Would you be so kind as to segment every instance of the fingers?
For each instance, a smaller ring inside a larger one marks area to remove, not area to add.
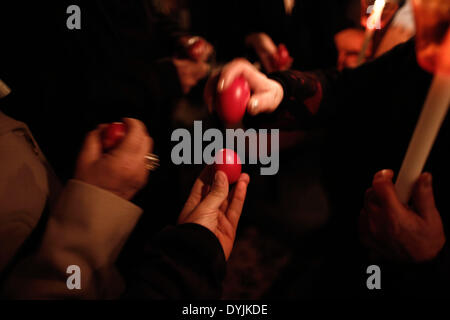
[[[196,180],[192,188],[189,196],[187,200],[179,217],[178,222],[181,223],[199,204],[205,195],[205,190],[211,184],[213,171],[213,166],[206,166],[202,171],[200,175]],[[209,189],[208,191],[206,194],[209,193]]]
[[[250,181],[250,177],[244,173],[240,177],[232,193],[232,195],[228,209],[226,212],[226,216],[234,228],[236,228],[240,218],[245,200],[247,191],[247,188]]]
[[[111,153],[133,154],[138,153],[142,153],[143,145],[148,148],[150,141],[148,138],[147,130],[143,122],[136,119],[128,118],[123,118],[122,121],[126,124],[127,128],[127,132],[124,138],[117,148],[113,149]]]
[[[377,212],[381,207],[377,197],[372,187],[366,191],[364,199],[364,208],[366,211],[367,212]]]
[[[79,155],[78,162],[89,163],[93,162],[97,160],[101,157],[102,153],[101,133],[103,129],[104,129],[106,125],[100,125],[94,130],[88,133],[86,137],[82,148]]]
[[[423,217],[426,220],[432,219],[434,217],[439,215],[435,203],[432,184],[432,177],[430,173],[423,173],[419,178],[415,185],[413,191],[413,195],[412,199],[414,207],[419,215]]]
[[[273,66],[273,55],[265,54],[261,54],[260,56],[259,54],[260,61],[261,61],[264,68],[267,73],[270,73],[275,71],[275,69]],[[276,55],[276,50],[275,53]]]
[[[274,108],[276,108],[281,102],[283,98],[283,88],[278,82],[270,80],[272,86],[273,84],[273,89],[268,91],[256,92],[251,96],[247,105],[247,112],[251,115],[256,115],[260,113],[268,113],[273,112]]]
[[[267,81],[267,77],[256,69],[251,63],[244,59],[240,58],[241,59],[236,59],[224,67],[219,78],[217,90],[220,92],[224,90],[233,82],[235,78],[241,75],[247,80],[252,90],[259,88],[262,82]]]
[[[215,210],[219,209],[221,205],[226,199],[228,195],[229,190],[229,186],[228,182],[227,177],[224,172],[218,170],[215,174],[214,179],[210,191],[198,207],[198,209],[207,210],[205,211]]]
[[[380,205],[386,212],[390,213],[394,213],[404,212],[404,207],[397,195],[395,189],[392,179],[394,174],[393,174],[392,170],[380,170],[374,177],[372,187],[377,200]]]
[[[205,100],[211,113],[213,109],[214,99],[216,95],[216,92],[221,92],[227,88],[237,77],[242,76],[246,79],[252,91],[252,95],[247,105],[247,110],[249,114],[254,115],[264,112],[273,112],[279,105],[282,101],[284,93],[281,84],[269,78],[259,71],[245,59],[236,59],[224,67],[218,76],[215,75],[209,79],[205,92]]]

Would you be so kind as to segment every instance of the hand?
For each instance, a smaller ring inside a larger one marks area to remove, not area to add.
[[[118,146],[108,151],[107,153],[103,153],[103,149],[101,136],[102,130],[108,125],[100,125],[97,129],[90,132],[87,136],[78,158],[75,175],[76,179],[109,191],[129,201],[147,182],[148,172],[145,166],[145,156],[153,150],[153,141],[148,135],[145,125],[140,121],[135,119],[125,118],[123,120],[127,127],[127,132],[125,136]]]
[[[212,75],[208,81],[205,88],[205,100],[208,106],[209,112],[213,111],[217,92],[220,92],[227,88],[233,81],[237,77],[241,75],[248,81],[252,94],[247,105],[247,112],[252,115],[256,115],[260,113],[271,113],[277,108],[283,99],[284,92],[281,84],[276,81],[270,79],[265,75],[257,70],[251,63],[244,59],[235,59],[224,67],[221,72],[218,72]]]
[[[191,193],[178,219],[178,224],[193,223],[201,225],[205,227],[215,234],[222,246],[226,259],[230,256],[234,242],[237,227],[242,211],[250,178],[247,174],[241,174],[240,178],[230,192],[227,177],[222,171],[218,171],[213,178],[214,172],[213,166],[207,166],[203,171],[192,188]]]
[[[265,70],[269,73],[276,71],[276,69],[273,62],[278,50],[277,47],[273,41],[270,36],[265,33],[252,33],[246,37],[246,44],[254,49],[259,58]]]
[[[413,191],[412,208],[403,205],[397,197],[394,186],[392,182],[393,174],[392,170],[382,170],[375,175],[372,187],[366,192],[364,208],[361,213],[360,220],[360,232],[363,242],[376,252],[387,258],[404,261],[421,262],[430,260],[436,257],[444,245],[446,240],[440,215],[436,208],[433,194],[431,174],[425,173],[420,176]]]
[[[202,61],[194,61],[187,59],[178,59],[174,58],[172,61],[175,67],[176,67],[183,93],[187,94],[199,81],[207,76],[210,70],[210,66]]]
[[[334,39],[335,43],[338,53],[338,70],[342,70],[345,68],[356,68],[358,65],[357,59],[363,45],[365,35],[364,31],[357,29],[350,29],[352,28],[343,30],[336,34]],[[365,56],[368,57],[372,50],[370,44]]]
[[[198,36],[184,36],[179,38],[179,42],[184,49],[186,55],[190,58],[195,61],[201,61],[206,62],[210,58],[214,51],[214,47],[207,41],[203,38]]]

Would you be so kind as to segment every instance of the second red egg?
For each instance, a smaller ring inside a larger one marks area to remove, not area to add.
[[[103,130],[102,135],[102,143],[103,149],[107,151],[108,150],[114,148],[124,137],[126,133],[126,126],[124,123],[120,122],[115,122],[110,124]]]
[[[242,166],[241,161],[237,153],[232,150],[228,149],[222,149],[216,154],[215,161],[215,171],[223,171],[227,176],[229,184],[233,184],[233,183],[237,182],[241,174]]]

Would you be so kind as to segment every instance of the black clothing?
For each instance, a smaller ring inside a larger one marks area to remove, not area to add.
[[[291,15],[286,15],[283,0],[271,0],[261,1],[255,0],[253,1],[248,1],[247,17],[248,25],[247,33],[258,32],[265,32],[274,40],[275,44],[285,43],[291,55],[294,59],[293,69],[305,71],[321,68],[332,67],[336,65],[337,59],[337,54],[334,42],[334,35],[338,32],[353,25],[346,17],[346,12],[348,1],[344,0],[319,1],[297,0],[294,7]]]
[[[129,299],[219,299],[221,295],[222,282],[225,276],[225,258],[222,247],[214,234],[207,229],[197,224],[186,224],[173,227],[169,227],[162,231],[147,245],[143,255],[137,262],[127,279],[127,289],[122,298]]]
[[[330,237],[336,246],[334,265],[340,264],[344,273],[359,276],[355,281],[358,288],[366,291],[363,266],[370,265],[359,259],[364,252],[354,244],[358,243],[357,228],[357,218],[363,205],[364,193],[370,187],[374,174],[381,169],[390,168],[398,172],[423,105],[432,77],[417,65],[413,39],[372,62],[353,70],[346,70],[340,74],[334,71],[313,72],[322,85],[323,99],[317,114],[307,116],[318,124],[330,127],[329,142],[322,156],[327,169],[326,179],[334,207],[335,214],[331,224],[335,233]],[[412,266],[383,263],[380,270],[385,271],[388,290],[383,290],[383,294],[430,295],[438,296],[446,293],[450,278],[450,255],[445,247],[440,256],[430,263]],[[445,230],[448,231],[450,221],[448,215],[450,204],[447,198],[449,187],[449,151],[450,131],[449,120],[447,116],[424,170],[433,173],[433,184],[437,207],[442,217]],[[301,88],[306,78],[303,73],[292,71],[274,73],[271,77],[281,82],[285,90],[285,100],[292,102],[287,107],[294,114],[305,116],[308,112],[302,101],[315,93]]]
[[[6,3],[0,5],[0,30],[8,30],[2,33],[0,68],[0,77],[12,90],[7,104],[1,108],[11,116],[27,123],[56,173],[63,181],[73,177],[76,159],[87,132],[95,128],[98,124],[119,121],[123,117],[133,117],[143,121],[155,142],[154,153],[160,157],[161,165],[151,176],[147,185],[132,201],[147,211],[163,207],[169,214],[153,216],[144,214],[119,258],[119,268],[125,273],[130,260],[139,254],[146,239],[164,226],[175,221],[184,199],[180,199],[176,173],[172,168],[170,157],[171,114],[175,99],[183,95],[176,68],[166,57],[172,55],[179,36],[185,34],[175,23],[158,13],[151,4],[151,0],[64,0],[56,2],[28,2],[25,10],[23,3],[7,1],[10,6],[5,9]],[[65,12],[69,5],[78,5],[81,10],[81,30],[69,30],[65,24],[69,15]]]
[[[194,31],[201,34],[214,44],[217,50],[219,60],[226,61],[241,56],[247,55],[245,48],[245,37],[249,34],[255,32],[266,32],[276,44],[285,43],[294,61],[293,69],[306,71],[318,68],[323,68],[335,66],[337,61],[337,54],[334,42],[334,35],[338,32],[353,25],[346,16],[348,0],[329,0],[321,1],[297,0],[291,16],[286,14],[283,0],[233,0],[223,1],[193,0],[191,5],[192,19],[192,27]]]
[[[2,30],[8,30],[2,38],[2,58],[0,68],[2,78],[12,89],[15,101],[6,112],[11,115],[26,122],[39,140],[43,150],[61,178],[67,179],[72,176],[74,163],[85,134],[101,123],[119,120],[123,117],[134,117],[145,121],[150,133],[157,142],[167,141],[169,117],[173,99],[179,97],[182,93],[176,69],[171,62],[159,60],[172,54],[176,40],[183,32],[156,12],[147,0],[124,1],[120,0],[79,0],[54,3],[43,3],[27,4],[27,11],[19,4],[12,8],[0,9]],[[74,4],[79,5],[81,12],[81,30],[69,30],[66,26],[66,21],[69,16],[66,12],[67,7]]]

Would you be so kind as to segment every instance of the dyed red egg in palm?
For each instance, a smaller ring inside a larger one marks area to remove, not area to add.
[[[120,122],[115,122],[110,124],[103,130],[102,135],[102,145],[104,150],[108,150],[115,147],[124,137],[126,133],[126,126],[124,123]]]
[[[233,184],[233,183],[237,182],[241,174],[242,166],[241,161],[237,153],[232,150],[228,149],[222,149],[216,154],[215,161],[215,171],[223,171],[227,176],[229,184]]]
[[[250,87],[247,81],[243,76],[238,76],[231,84],[231,85],[220,93],[219,92],[218,100],[217,111],[220,118],[227,124],[236,124],[240,122],[244,116],[250,96]]]

